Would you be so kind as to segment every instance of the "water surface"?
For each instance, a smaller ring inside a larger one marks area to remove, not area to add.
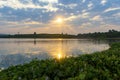
[[[109,43],[113,42],[111,40],[111,42],[107,40],[102,41],[100,40],[96,40],[80,39],[0,39],[0,67],[3,68],[7,68],[9,66],[13,65],[22,64],[30,61],[35,58],[41,59],[45,59],[54,58],[59,59],[64,57],[75,56],[82,54],[89,54],[94,52],[101,51],[105,50],[109,48]]]

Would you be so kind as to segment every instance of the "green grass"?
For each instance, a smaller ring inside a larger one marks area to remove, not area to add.
[[[72,57],[59,60],[54,59],[48,60],[38,60],[36,59],[27,64],[14,66],[10,67],[7,69],[0,72],[0,80],[47,80],[45,79],[50,80],[120,80],[120,43],[115,43],[111,45],[110,44],[111,48],[110,49],[105,51],[93,53],[94,54],[89,54],[81,55],[77,57]]]

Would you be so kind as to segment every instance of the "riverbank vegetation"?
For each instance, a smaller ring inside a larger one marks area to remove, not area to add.
[[[116,38],[120,38],[120,31],[112,30],[107,31],[109,32],[98,32],[92,33],[78,34],[77,37],[80,38],[90,38],[97,39],[95,38],[100,39],[107,39],[105,38],[109,39]]]
[[[35,32],[32,34],[20,34],[18,31],[18,34],[10,35],[4,34],[6,35],[2,34],[1,33],[0,38],[80,38],[84,39],[82,38],[87,39],[107,39],[111,38],[120,39],[120,31],[112,30],[107,31],[109,32],[101,32],[87,33],[74,35],[68,34],[62,34],[64,33],[58,34],[38,34]]]
[[[22,65],[12,66],[7,69],[4,70],[0,72],[0,80],[120,80],[120,43],[113,43],[115,44],[110,44],[111,48],[108,50],[100,52],[98,52],[91,54],[87,54],[81,55],[77,57],[73,57],[61,59],[56,59],[44,60],[40,60],[36,59],[28,63]]]

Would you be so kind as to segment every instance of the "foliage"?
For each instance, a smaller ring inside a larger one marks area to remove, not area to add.
[[[76,36],[79,38],[94,38],[97,39],[95,38],[99,39],[112,38],[120,38],[120,31],[112,30],[107,31],[109,32],[97,32],[93,33],[79,34]]]
[[[120,31],[112,30],[107,31],[109,32],[102,32],[88,33],[81,34],[75,35],[65,34],[61,33],[63,34],[38,34],[35,32],[32,34],[20,34],[18,31],[18,34],[12,35],[2,35],[4,34],[0,35],[0,38],[92,38],[97,39],[95,38],[99,39],[112,38],[120,38]]]
[[[22,65],[12,66],[7,69],[4,70],[0,72],[0,80],[120,80],[120,43],[115,43],[113,44],[112,44],[110,49],[105,51],[99,52],[97,52],[93,54],[89,54],[81,55],[77,57],[73,57],[57,60],[58,59],[42,60],[35,59],[29,63]]]

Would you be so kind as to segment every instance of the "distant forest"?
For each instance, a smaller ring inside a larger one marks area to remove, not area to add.
[[[8,34],[10,35],[6,34],[0,34],[0,38],[82,38],[89,39],[87,38],[97,39],[95,38],[100,39],[113,38],[120,38],[120,31],[112,30],[107,31],[109,32],[101,32],[87,33],[75,35],[65,34],[61,33],[63,34],[38,34],[35,32],[32,34],[18,34],[20,33],[12,35]]]
[[[79,38],[99,38],[101,39],[104,38],[102,39],[107,38],[120,38],[120,31],[112,30],[107,31],[109,32],[97,32],[93,33],[79,34],[76,36]]]

